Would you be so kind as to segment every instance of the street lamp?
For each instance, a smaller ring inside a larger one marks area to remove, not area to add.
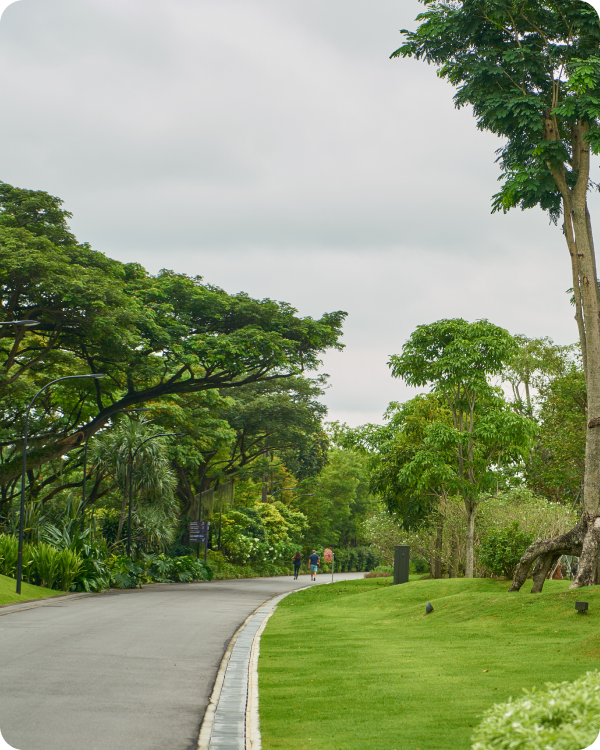
[[[25,496],[26,465],[27,451],[28,427],[29,413],[39,395],[50,386],[56,383],[69,379],[82,379],[87,378],[100,379],[106,376],[103,374],[91,374],[87,375],[66,376],[56,379],[48,383],[39,390],[28,405],[25,417],[22,468],[20,508],[19,531],[16,594],[21,595],[22,569],[22,559],[24,528]]]
[[[28,327],[39,324],[39,321],[29,320],[18,320],[14,321],[10,321],[0,322],[0,326],[15,325],[22,325]]]
[[[127,557],[130,557],[131,551],[131,533],[132,511],[132,472],[133,462],[137,453],[144,444],[154,439],[165,436],[182,436],[187,433],[161,433],[149,437],[140,443],[132,454],[128,467],[128,487],[129,491],[128,496],[128,530],[127,553]]]
[[[82,502],[81,511],[84,518],[85,516],[86,494],[87,468],[87,460],[88,446],[91,434],[86,438],[84,450],[83,475]],[[120,409],[109,416],[112,417],[119,413],[148,412],[152,410],[145,408],[141,408],[137,409]]]

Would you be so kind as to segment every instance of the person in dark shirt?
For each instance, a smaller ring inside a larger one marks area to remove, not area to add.
[[[294,566],[294,580],[298,580],[299,571],[302,561],[301,553],[298,550],[295,555],[292,559]]]
[[[309,557],[311,577],[311,581],[316,581],[316,576],[318,569],[320,566],[320,560],[319,556],[314,549],[312,553]]]

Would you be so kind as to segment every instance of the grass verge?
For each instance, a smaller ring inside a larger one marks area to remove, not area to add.
[[[0,605],[22,602],[29,600],[65,594],[65,592],[58,591],[33,585],[23,582],[21,595],[17,595],[15,591],[16,583],[16,579],[0,575]]]
[[[344,582],[302,590],[283,599],[260,639],[259,682],[261,727],[263,750],[468,750],[473,729],[485,709],[520,693],[523,688],[541,687],[545,682],[574,679],[600,664],[600,586],[568,593],[568,581],[547,581],[542,594],[507,593],[509,582],[484,579],[421,580],[391,587],[391,579],[375,578]],[[577,615],[574,606],[576,600],[589,601],[589,615]],[[435,612],[425,616],[425,605],[430,600]]]

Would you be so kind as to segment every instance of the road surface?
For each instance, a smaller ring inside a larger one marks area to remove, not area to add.
[[[0,731],[5,742],[18,750],[196,750],[199,729],[222,656],[232,635],[252,611],[275,595],[311,585],[308,574],[295,583],[292,577],[214,581],[208,583],[157,585],[71,600],[55,600],[42,606],[0,614]],[[336,581],[362,577],[362,573],[335,574]],[[331,580],[326,574],[318,576],[319,583]]]

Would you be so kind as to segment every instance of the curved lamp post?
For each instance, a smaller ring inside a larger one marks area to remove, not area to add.
[[[132,474],[133,462],[138,452],[143,445],[151,440],[161,437],[168,436],[182,436],[187,433],[160,433],[147,438],[139,444],[131,455],[131,459],[128,466],[128,530],[127,553],[127,557],[130,557],[131,551],[131,533],[132,511]]]
[[[48,383],[39,390],[28,405],[25,418],[24,435],[22,467],[20,507],[19,532],[16,590],[17,594],[21,595],[22,569],[22,559],[24,528],[25,498],[26,465],[27,453],[28,427],[29,415],[30,411],[39,395],[45,390],[52,385],[59,382],[70,379],[82,379],[87,378],[100,379],[106,376],[103,374],[92,374],[86,375],[67,376],[56,379]],[[24,324],[27,322],[23,321],[19,324]]]

